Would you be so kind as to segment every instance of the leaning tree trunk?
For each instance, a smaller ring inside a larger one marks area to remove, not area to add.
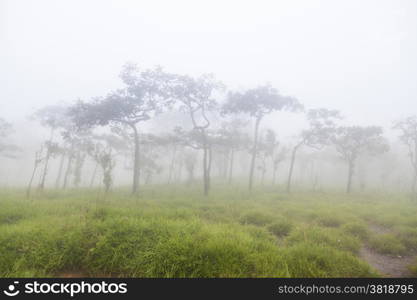
[[[261,117],[258,117],[256,120],[255,126],[254,137],[254,143],[252,151],[252,155],[251,160],[249,178],[249,191],[252,191],[253,183],[254,172],[255,168],[256,158],[258,143],[258,134]]]
[[[26,190],[26,197],[29,198],[30,196],[32,185],[37,169],[40,162],[40,158],[42,150],[40,151],[35,153],[35,159],[34,166],[28,186]]]
[[[348,178],[346,190],[346,193],[350,194],[351,193],[352,181],[353,176],[354,172],[354,162],[350,161],[348,165]]]
[[[298,148],[302,145],[300,144],[302,143],[298,144],[293,148],[291,159],[289,172],[287,182],[287,186],[286,190],[288,194],[289,193],[291,192],[291,187],[293,171],[295,162],[296,154],[298,150]]]
[[[62,189],[66,189],[68,183],[69,177],[71,173],[72,166],[72,162],[74,157],[74,150],[75,146],[73,142],[72,144],[69,151],[68,155],[68,159],[66,171],[64,177],[64,181]]]
[[[53,137],[54,131],[54,129],[51,129],[50,137],[49,140],[49,144],[47,148],[47,153],[46,153],[44,169],[42,175],[41,181],[39,185],[39,190],[43,190],[45,185],[46,177],[48,170],[49,161],[51,156],[51,152],[50,150],[52,146]]]
[[[65,158],[65,153],[63,153],[61,157],[60,163],[59,166],[58,173],[55,183],[55,188],[58,189],[60,185],[62,174]]]
[[[131,128],[133,129],[134,135],[134,144],[135,148],[134,157],[134,164],[133,177],[132,190],[131,195],[135,195],[138,193],[139,189],[139,179],[140,173],[139,166],[140,154],[139,135],[136,126],[133,124],[131,124]]]

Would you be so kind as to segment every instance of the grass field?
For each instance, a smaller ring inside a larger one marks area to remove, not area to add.
[[[349,196],[338,193],[295,193],[290,195],[267,188],[249,195],[244,188],[216,188],[208,198],[204,198],[199,190],[180,187],[156,187],[146,187],[140,198],[131,198],[125,190],[114,191],[104,199],[94,190],[47,191],[29,200],[25,198],[23,191],[3,189],[0,194],[0,277],[7,277],[88,277],[310,277],[360,277],[417,276],[417,204],[404,196],[398,195],[358,194]]]

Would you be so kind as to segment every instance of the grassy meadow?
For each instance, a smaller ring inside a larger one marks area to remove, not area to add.
[[[105,198],[96,190],[46,191],[27,200],[23,190],[3,189],[0,194],[0,277],[233,277],[383,277],[396,276],[381,268],[372,259],[399,261],[406,257],[407,263],[402,268],[402,276],[417,276],[417,204],[405,196],[384,194],[353,194],[349,196],[341,193],[301,192],[289,194],[265,187],[250,194],[242,187],[217,188],[209,197],[203,197],[200,190],[178,186],[165,187],[155,186],[144,189],[138,198],[131,197],[126,190],[115,190]]]

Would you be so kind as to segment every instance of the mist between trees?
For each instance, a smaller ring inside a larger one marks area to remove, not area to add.
[[[371,126],[358,126],[343,118],[343,113],[328,107],[306,108],[294,95],[282,95],[277,88],[267,84],[233,92],[211,74],[195,77],[167,72],[160,67],[141,69],[134,64],[125,64],[120,75],[124,87],[106,95],[65,104],[47,106],[36,111],[30,118],[30,122],[38,123],[48,131],[47,139],[35,141],[36,149],[25,145],[25,138],[13,143],[13,136],[19,134],[18,130],[4,118],[0,118],[0,152],[2,164],[1,177],[4,185],[15,185],[12,180],[6,180],[9,168],[19,169],[24,162],[26,171],[19,175],[19,184],[25,183],[27,198],[48,188],[65,189],[76,187],[100,187],[105,194],[116,186],[130,185],[132,195],[140,194],[142,185],[167,184],[201,185],[201,193],[208,195],[217,184],[246,185],[248,190],[264,186],[276,186],[278,190],[289,192],[296,188],[313,190],[342,189],[349,193],[355,190],[376,189],[392,189],[410,192],[415,198],[417,174],[417,117],[413,116],[400,120],[392,120],[392,127],[398,134],[398,138],[390,141],[384,135],[383,128],[375,124]],[[305,118],[305,128],[292,137],[283,137],[282,129],[292,127],[291,123],[279,119],[283,112],[301,115]],[[264,125],[264,119],[273,116],[276,121],[274,127]],[[26,129],[26,134],[37,137],[36,127]],[[31,156],[30,168],[22,158]]]

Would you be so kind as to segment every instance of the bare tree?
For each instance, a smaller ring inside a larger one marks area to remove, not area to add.
[[[417,199],[416,187],[417,183],[417,116],[411,116],[396,122],[393,128],[398,130],[401,132],[400,136],[400,140],[405,144],[408,150],[408,154],[411,166],[412,166],[413,172],[412,187],[412,191],[413,197]]]
[[[212,75],[205,74],[197,78],[193,78],[185,75],[178,75],[176,80],[175,91],[176,98],[180,105],[180,109],[188,114],[191,120],[192,126],[192,131],[188,136],[188,142],[192,138],[198,143],[193,146],[203,151],[203,179],[204,195],[207,196],[210,188],[210,178],[212,146],[208,136],[208,130],[211,124],[209,117],[209,113],[217,108],[217,102],[214,97],[216,92],[223,90],[223,84],[215,79]],[[187,144],[191,146],[192,142]]]
[[[121,125],[126,126],[131,129],[134,146],[134,162],[133,173],[132,194],[137,194],[139,186],[139,175],[140,145],[138,128],[138,124],[149,120],[154,116],[170,106],[172,102],[170,95],[170,89],[166,89],[169,82],[170,75],[166,73],[159,67],[141,71],[134,65],[128,64],[122,70],[121,77],[126,87],[115,91],[103,98],[96,98],[91,102],[80,102],[72,108],[72,115],[77,125],[81,127],[87,127],[111,125]]]
[[[302,131],[298,141],[292,149],[290,165],[287,182],[287,192],[291,192],[291,185],[293,172],[296,156],[297,151],[304,145],[312,148],[319,149],[324,146],[329,144],[331,136],[335,131],[336,125],[335,121],[341,118],[339,112],[335,110],[330,110],[322,108],[318,109],[312,109],[307,112],[307,119],[309,124],[309,128]]]
[[[251,160],[249,176],[249,190],[252,191],[254,173],[256,162],[256,157],[258,148],[259,130],[260,123],[265,116],[275,111],[287,110],[294,111],[302,109],[302,106],[296,98],[280,95],[277,90],[269,85],[264,85],[247,91],[242,93],[238,92],[229,94],[227,102],[223,108],[223,113],[246,114],[253,118],[255,122],[254,131],[253,146],[251,150]]]
[[[0,155],[3,156],[11,158],[16,158],[16,152],[20,152],[20,148],[15,145],[11,144],[6,141],[7,138],[13,131],[12,125],[4,120],[0,118]]]
[[[339,155],[348,165],[348,175],[346,191],[347,193],[351,193],[352,180],[355,170],[357,159],[362,155],[366,153],[373,155],[379,154],[388,151],[389,147],[387,141],[382,135],[383,132],[381,127],[375,126],[362,127],[360,126],[352,126],[348,127],[337,127],[335,134],[332,138],[332,143],[334,144],[335,148]]]

